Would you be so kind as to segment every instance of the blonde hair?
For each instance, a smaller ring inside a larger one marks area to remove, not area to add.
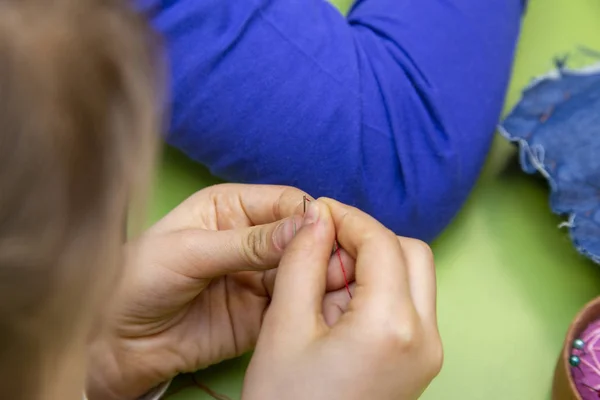
[[[161,70],[158,66],[157,41],[142,18],[129,8],[127,0],[2,0],[0,4],[0,370],[2,397],[17,400],[37,397],[35,384],[42,378],[42,365],[58,361],[69,340],[88,326],[102,290],[114,279],[118,264],[127,204],[140,184],[145,181],[152,161],[159,124],[159,111]]]

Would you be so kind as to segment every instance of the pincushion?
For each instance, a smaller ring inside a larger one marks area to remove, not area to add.
[[[577,400],[600,399],[600,384],[600,297],[587,304],[579,313],[571,324],[566,336],[561,354],[556,367],[552,393],[552,400]]]

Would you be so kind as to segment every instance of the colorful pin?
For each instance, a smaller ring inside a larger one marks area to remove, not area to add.
[[[585,342],[581,339],[578,338],[573,341],[572,346],[575,349],[579,350],[583,350],[584,346],[585,346]]]

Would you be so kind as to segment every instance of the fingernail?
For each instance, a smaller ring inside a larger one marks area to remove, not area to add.
[[[284,250],[285,248],[291,241],[295,235],[296,227],[296,223],[294,218],[288,218],[279,224],[276,228],[273,234],[273,241],[276,247],[280,250]]]
[[[304,226],[315,223],[318,221],[319,217],[319,209],[318,204],[314,201],[309,203],[306,212],[304,216],[303,225]]]

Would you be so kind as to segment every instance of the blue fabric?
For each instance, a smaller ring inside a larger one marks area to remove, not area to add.
[[[600,263],[600,69],[596,68],[586,72],[566,70],[560,62],[558,72],[537,80],[525,91],[522,99],[502,124],[500,129],[507,138],[519,144],[520,150],[520,161],[524,171],[530,173],[541,173],[549,182],[551,189],[550,201],[552,209],[555,213],[569,216],[569,221],[565,225],[569,227],[572,240],[579,251],[593,260]]]
[[[167,142],[208,167],[214,175],[236,182],[296,185],[315,196],[331,196],[366,210],[399,234],[430,240],[446,226],[462,204],[476,180],[488,150],[502,105],[524,5],[521,0],[357,0],[347,18],[324,0],[140,0],[141,9],[150,13],[154,27],[164,35],[171,65],[172,117]]]

